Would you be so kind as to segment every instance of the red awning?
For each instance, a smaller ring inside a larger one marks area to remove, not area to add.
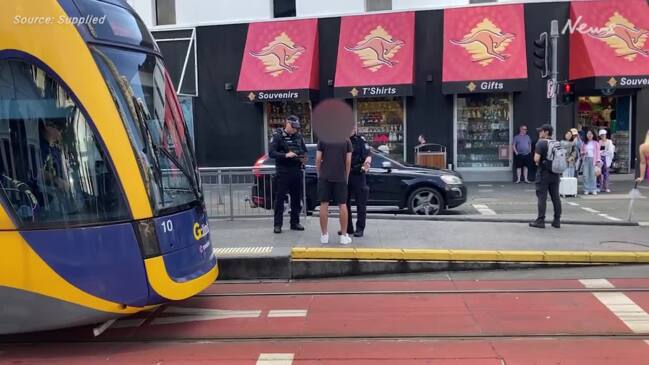
[[[309,100],[309,90],[318,89],[318,46],[317,19],[253,23],[249,25],[247,37],[237,89],[245,98],[253,102],[280,100]]]
[[[649,87],[649,6],[645,0],[625,0],[623,1],[585,1],[572,3],[570,21],[560,30],[570,33],[570,60],[569,77],[588,88],[604,89]]]
[[[344,98],[412,95],[414,48],[414,12],[397,13],[381,14],[342,17],[341,23],[335,79],[335,95]]]
[[[445,94],[488,92],[507,92],[524,90],[527,85],[527,71],[526,48],[523,4],[505,5],[444,9],[444,30],[442,90]]]

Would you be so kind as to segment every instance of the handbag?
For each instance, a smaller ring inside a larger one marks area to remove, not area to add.
[[[602,171],[601,167],[597,166],[596,165],[594,170],[595,172],[595,176],[597,177],[601,176],[602,172]]]

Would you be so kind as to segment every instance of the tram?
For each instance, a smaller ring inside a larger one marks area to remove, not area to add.
[[[99,323],[149,309],[166,302],[188,298],[205,289],[218,275],[217,261],[212,247],[197,167],[178,100],[156,43],[140,19],[124,0],[1,0],[0,5],[0,334],[28,332]]]

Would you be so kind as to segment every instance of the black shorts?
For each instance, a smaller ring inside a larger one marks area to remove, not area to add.
[[[343,182],[333,182],[325,180],[319,179],[318,182],[318,196],[320,202],[329,202],[336,205],[346,204],[347,200],[347,196],[348,192],[347,183]]]
[[[514,158],[514,166],[517,168],[528,167],[528,169],[531,165],[531,154],[526,154],[528,155],[515,155]]]

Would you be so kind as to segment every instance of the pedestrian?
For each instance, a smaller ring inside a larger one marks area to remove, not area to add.
[[[586,138],[583,142],[581,151],[582,159],[582,165],[584,180],[584,194],[587,195],[592,194],[597,196],[596,175],[596,170],[601,164],[600,149],[599,144],[595,139],[595,131],[589,130],[586,134]]]
[[[366,174],[371,165],[371,154],[369,145],[363,136],[359,135],[355,126],[350,139],[352,149],[351,166],[348,187],[347,207],[348,211],[347,233],[351,234],[355,237],[363,237],[366,224],[366,211],[367,201],[369,194],[369,188],[366,182]],[[354,229],[351,210],[351,198],[353,194],[356,205],[357,216],[356,229]]]
[[[545,228],[545,219],[548,191],[553,204],[554,212],[554,218],[551,226],[555,228],[560,228],[560,220],[562,211],[559,190],[560,179],[559,174],[552,172],[552,162],[548,157],[550,150],[556,142],[551,140],[553,133],[553,127],[548,124],[544,124],[538,129],[539,135],[539,139],[535,147],[534,162],[538,167],[538,171],[536,175],[536,192],[538,200],[538,212],[537,219],[529,224],[530,227],[539,228]]]
[[[581,165],[582,161],[581,150],[583,144],[583,140],[580,135],[578,130],[575,128],[573,128],[570,130],[573,136],[573,141],[575,145],[575,150],[577,158],[575,164],[575,177],[578,177],[581,170]]]
[[[423,134],[420,134],[418,137],[418,145],[421,145],[419,146],[426,144],[426,140]]]
[[[639,168],[640,172],[639,176],[636,180],[636,182],[641,182],[646,177],[647,182],[649,182],[649,170],[646,165],[649,165],[649,131],[648,129],[644,143],[640,145],[639,150],[638,158],[640,161],[640,166]]]
[[[567,165],[567,169],[563,172],[562,177],[575,177],[577,156],[577,150],[576,145],[574,141],[576,138],[571,131],[567,131],[564,136],[564,140],[560,142],[562,146],[566,151]]]
[[[531,161],[532,143],[531,139],[527,133],[528,129],[526,125],[522,125],[519,129],[519,134],[514,137],[513,142],[514,162],[516,170],[516,184],[520,184],[522,178],[526,184],[531,182],[528,179],[528,171],[531,165]]]
[[[301,203],[303,192],[303,169],[306,157],[307,149],[303,138],[299,132],[300,126],[299,117],[290,114],[286,119],[284,128],[279,128],[272,136],[269,147],[269,157],[275,160],[277,182],[275,202],[274,203],[274,233],[281,233],[283,223],[284,203],[287,193],[290,195],[291,210],[290,213],[290,230],[303,231],[304,227],[299,222],[299,217],[301,210]]]
[[[607,131],[604,129],[599,129],[599,135],[600,139],[599,143],[601,163],[601,174],[598,178],[598,191],[603,192],[610,193],[609,182],[610,169],[614,156],[615,151],[615,147],[612,141],[607,138]]]

